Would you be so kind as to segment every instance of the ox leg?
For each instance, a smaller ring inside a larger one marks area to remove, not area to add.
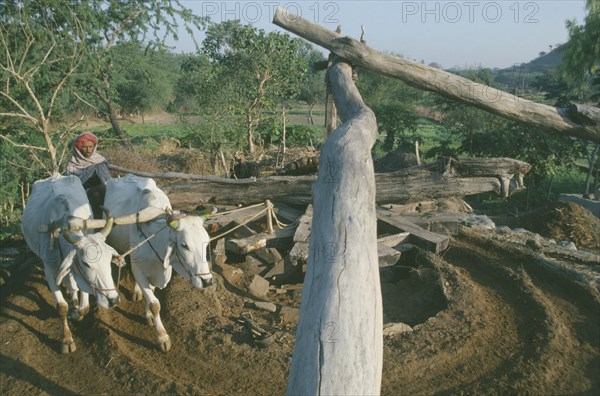
[[[143,274],[137,273],[134,269],[134,274],[146,299],[146,317],[149,324],[154,327],[157,339],[157,342],[163,352],[168,352],[171,348],[171,343],[170,338],[163,325],[160,316],[160,302],[153,293],[154,287],[150,285],[148,281]]]
[[[81,321],[85,315],[89,312],[89,295],[83,291],[79,291],[78,287],[74,278],[70,273],[68,277],[65,281],[66,286],[71,294],[71,303],[72,311],[70,311],[69,316],[72,320]]]
[[[138,283],[136,281],[135,284],[134,289],[132,295],[132,300],[135,301],[141,301],[143,298],[143,294],[141,289]]]
[[[80,294],[79,314],[80,316],[78,320],[81,320],[88,313],[90,308],[89,299],[89,294],[85,292],[81,291]]]
[[[69,309],[68,305],[54,279],[56,279],[56,275],[49,269],[45,267],[45,273],[48,281],[49,287],[57,302],[57,309],[62,323],[63,331],[63,336],[61,342],[62,343],[61,352],[65,354],[67,353],[74,352],[76,348],[67,320]]]
[[[66,287],[70,296],[71,301],[70,302],[70,306],[69,317],[72,319],[77,320],[79,315],[77,311],[79,303],[78,288],[75,280],[72,274],[70,272],[66,278],[64,279],[62,284]]]

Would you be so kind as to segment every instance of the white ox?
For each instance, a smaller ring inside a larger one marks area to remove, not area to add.
[[[140,300],[142,291],[146,300],[146,318],[150,326],[154,326],[159,346],[164,353],[171,349],[171,341],[160,319],[160,304],[153,292],[155,287],[164,288],[170,280],[173,268],[196,288],[202,289],[213,284],[207,253],[209,239],[202,217],[177,213],[172,213],[172,208],[168,198],[152,179],[128,175],[123,178],[109,180],[105,198],[105,206],[116,217],[138,212],[149,207],[153,207],[164,210],[172,214],[165,218],[129,225],[115,225],[108,238],[108,243],[122,254],[132,248],[140,245],[130,256],[132,271],[136,281],[134,300]],[[153,235],[151,239],[144,243],[146,239]]]
[[[99,305],[108,308],[118,303],[119,297],[112,278],[110,263],[116,251],[105,243],[106,237],[110,231],[113,222],[111,218],[102,231],[86,235],[81,232],[62,231],[57,233],[70,216],[86,219],[92,218],[92,211],[85,192],[79,178],[72,176],[61,176],[56,174],[49,178],[35,181],[28,202],[23,212],[22,223],[24,237],[29,248],[43,261],[45,273],[49,287],[57,302],[57,309],[62,320],[63,327],[62,352],[67,353],[75,351],[76,347],[67,322],[68,306],[60,290],[61,283],[71,291],[75,319],[81,319],[89,310],[89,294],[95,294]],[[50,226],[49,232],[39,232],[39,226]],[[80,288],[82,297],[77,297]],[[56,233],[53,241],[51,233]]]

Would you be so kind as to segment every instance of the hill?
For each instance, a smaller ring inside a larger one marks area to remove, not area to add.
[[[530,85],[533,80],[544,72],[558,67],[562,63],[564,44],[547,53],[542,53],[542,55],[526,63],[516,64],[510,67],[502,69],[494,69],[495,81],[503,85],[506,90],[513,91],[517,89],[520,91],[526,90]]]

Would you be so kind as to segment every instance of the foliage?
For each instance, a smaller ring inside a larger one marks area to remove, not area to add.
[[[36,164],[44,168],[48,175],[59,169],[59,153],[71,127],[62,122],[61,116],[65,109],[72,86],[70,84],[84,57],[86,39],[83,26],[74,9],[59,1],[46,2],[26,1],[7,1],[0,3],[0,96],[0,121],[11,127],[11,139],[6,133],[1,135],[5,141],[15,146],[27,150],[27,155],[34,158]],[[30,145],[29,133],[36,133],[42,138],[39,145]]]
[[[536,78],[532,86],[544,93],[545,99],[551,100],[553,105],[557,107],[568,107],[572,101],[583,101],[582,92],[583,87],[575,82],[558,69],[554,69],[545,72]]]
[[[313,146],[318,144],[322,138],[323,132],[323,126],[305,125],[288,125],[286,129],[286,141],[289,146]]]
[[[400,81],[366,70],[361,69],[358,73],[357,85],[365,101],[375,113],[377,120],[379,132],[382,137],[376,144],[375,151],[382,154],[389,152],[399,147],[414,147],[414,141],[420,138],[416,135],[418,117],[416,113],[415,102],[422,98],[422,93]]]
[[[241,25],[238,20],[209,25],[203,45],[203,52],[209,59],[213,66],[211,79],[213,90],[205,93],[209,95],[218,95],[221,103],[235,116],[245,128],[249,152],[254,152],[254,128],[261,123],[261,112],[275,110],[280,99],[292,97],[298,93],[301,82],[305,80],[307,69],[307,59],[303,55],[304,43],[298,39],[291,39],[289,35],[276,32],[267,33],[263,30],[247,25]]]
[[[172,80],[174,76],[171,71],[176,68],[176,61],[174,56],[165,49],[151,50],[144,51],[141,43],[130,42],[117,45],[111,49],[113,83],[117,97],[117,103],[121,106],[121,111],[127,114],[145,113],[158,109],[164,109],[171,101],[174,83]]]
[[[579,25],[575,20],[569,20],[566,24],[569,31],[569,39],[564,53],[563,64],[563,69],[566,75],[577,81],[584,81],[590,76],[595,74],[600,68],[600,0],[587,0],[586,5],[588,12],[583,25]]]
[[[437,97],[437,106],[443,113],[443,125],[447,128],[451,135],[458,139],[458,145],[453,150],[448,139],[448,145],[442,145],[437,151],[456,156],[507,157],[519,159],[529,163],[534,167],[528,176],[530,184],[539,185],[543,180],[551,178],[560,168],[572,166],[581,155],[581,149],[571,138],[550,134],[545,131],[529,127],[442,97]],[[493,86],[495,82],[487,70],[474,70],[466,75],[477,82],[483,82]]]

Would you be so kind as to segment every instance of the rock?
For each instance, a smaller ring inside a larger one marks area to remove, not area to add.
[[[542,249],[542,246],[539,240],[537,239],[528,239],[526,243],[527,246],[534,250],[538,251]]]
[[[300,309],[288,306],[282,306],[280,311],[280,315],[281,319],[289,323],[293,324],[298,322],[300,313]]]
[[[461,216],[458,218],[460,222],[465,224],[470,227],[474,228],[492,230],[496,228],[495,224],[488,216],[484,215],[480,215],[468,214],[470,215]]]
[[[245,273],[250,274],[248,275],[260,274],[266,271],[268,267],[263,262],[256,258],[251,255],[247,255],[244,263],[241,264],[241,267]]]
[[[228,264],[224,263],[220,265],[221,269],[221,275],[230,283],[235,283],[236,279],[241,275],[244,273],[241,269]]]
[[[300,271],[300,267],[292,265],[291,261],[287,258],[279,261],[265,274],[262,276],[270,282],[279,285],[298,275]]]
[[[270,312],[276,312],[277,308],[277,307],[274,303],[268,302],[255,301],[254,304],[255,307],[262,310]]]
[[[413,328],[408,325],[400,322],[396,323],[385,324],[383,330],[383,335],[386,336],[403,333],[412,332],[413,332]]]
[[[495,228],[498,233],[505,234],[512,232],[512,230],[507,226],[499,226]]]
[[[276,248],[269,248],[265,247],[258,250],[254,253],[255,256],[264,262],[271,265],[276,264],[284,258],[282,256]]]
[[[256,297],[262,298],[266,295],[269,289],[269,282],[260,276],[255,274],[248,288],[249,293]]]
[[[575,251],[577,251],[577,249],[576,245],[572,242],[563,240],[564,241],[560,241],[556,244],[560,247],[566,250]]]

